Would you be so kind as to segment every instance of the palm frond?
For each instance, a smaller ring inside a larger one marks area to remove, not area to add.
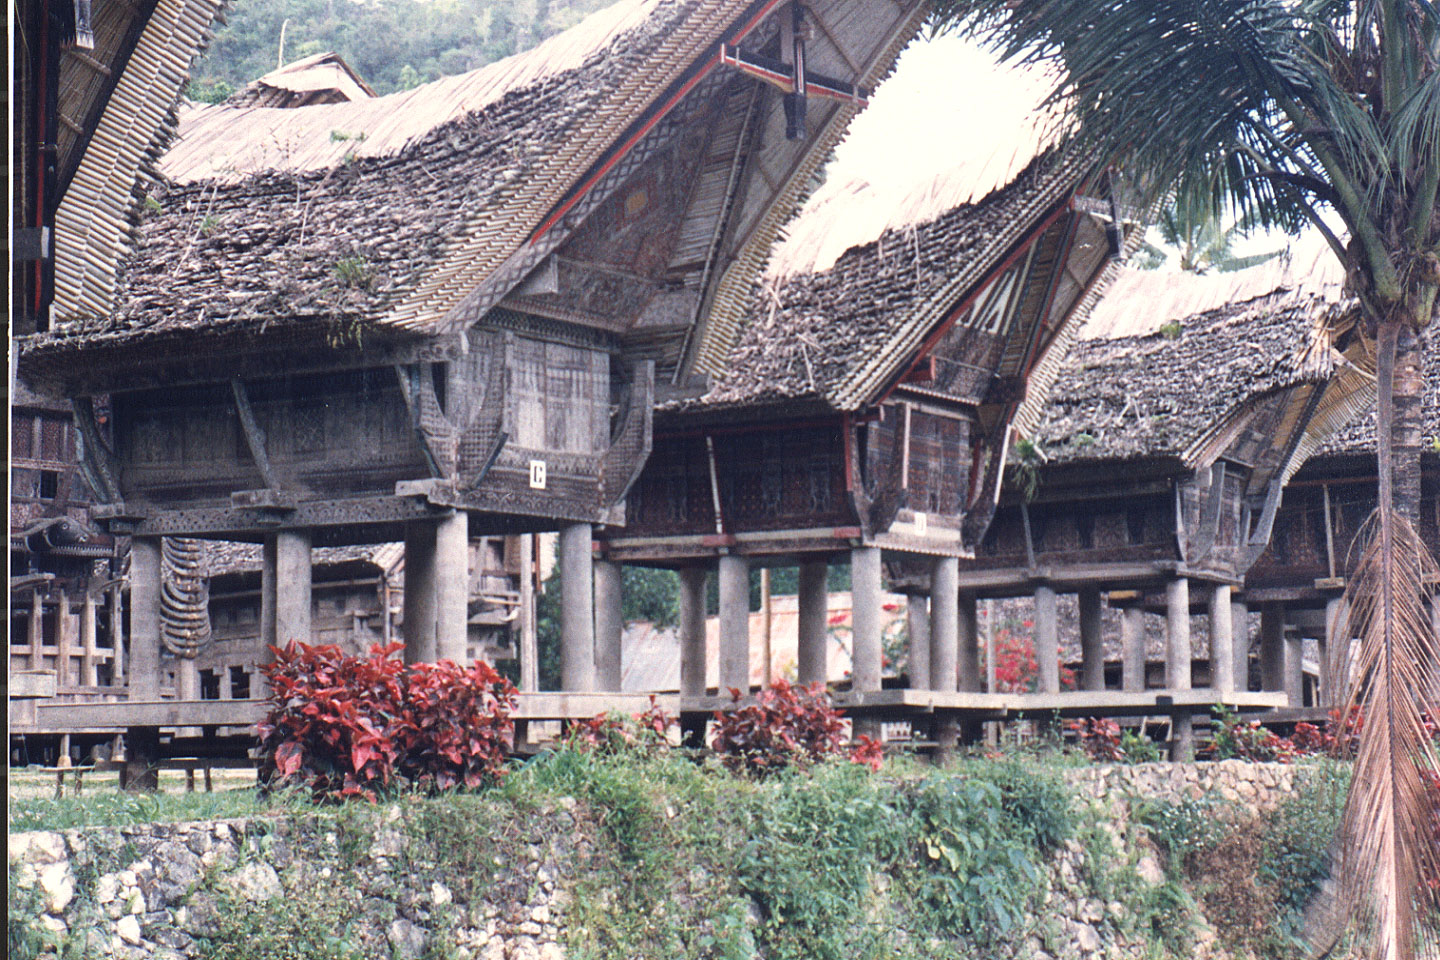
[[[1363,723],[1355,756],[1352,784],[1339,832],[1341,899],[1370,931],[1376,957],[1385,960],[1435,960],[1440,957],[1440,936],[1433,925],[1440,911],[1436,891],[1427,889],[1422,878],[1440,876],[1440,850],[1433,844],[1436,812],[1424,775],[1440,768],[1440,759],[1425,727],[1425,717],[1440,705],[1440,648],[1425,606],[1426,583],[1433,583],[1438,566],[1406,519],[1394,514],[1382,522],[1378,510],[1365,527],[1362,559],[1346,593],[1351,609],[1348,635],[1359,639],[1355,651],[1341,644],[1331,651],[1332,674],[1347,692],[1345,716],[1363,706]]]

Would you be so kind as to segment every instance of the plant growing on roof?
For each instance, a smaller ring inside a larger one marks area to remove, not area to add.
[[[373,272],[368,259],[360,255],[354,255],[340,258],[336,261],[333,271],[336,279],[342,287],[357,289],[369,290],[373,281]]]
[[[987,36],[1010,58],[1053,64],[1062,76],[1051,100],[1066,109],[1079,151],[1121,171],[1151,199],[1173,194],[1192,209],[1233,214],[1292,234],[1308,224],[1322,234],[1342,265],[1363,321],[1358,334],[1373,340],[1376,370],[1379,503],[1349,595],[1352,614],[1348,635],[1362,640],[1348,700],[1367,706],[1350,798],[1341,829],[1345,899],[1369,922],[1377,955],[1392,960],[1440,956],[1440,945],[1420,932],[1417,919],[1440,907],[1440,897],[1416,882],[1440,857],[1430,835],[1423,774],[1440,766],[1420,719],[1433,705],[1433,677],[1440,672],[1440,643],[1427,621],[1423,584],[1436,565],[1416,533],[1420,500],[1421,341],[1436,319],[1440,289],[1440,6],[1431,0],[934,0],[938,22]],[[1336,676],[1347,677],[1352,658],[1346,645],[1335,645]],[[1344,237],[1330,226],[1332,214],[1344,224]]]

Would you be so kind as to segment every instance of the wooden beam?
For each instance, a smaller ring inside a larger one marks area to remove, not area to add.
[[[279,484],[271,466],[266,449],[266,438],[256,419],[243,381],[237,377],[229,381],[247,447],[266,487],[272,490],[279,490]]]

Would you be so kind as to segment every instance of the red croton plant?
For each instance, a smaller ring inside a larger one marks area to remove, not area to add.
[[[351,656],[332,645],[314,646],[292,641],[283,650],[271,647],[275,662],[261,667],[270,684],[272,708],[258,727],[265,777],[305,784],[316,798],[376,797],[377,792],[404,781],[436,789],[480,786],[503,776],[505,759],[513,744],[514,687],[489,665],[479,661],[465,668],[446,660],[436,664],[405,665],[395,657],[403,644],[374,645],[366,656]]]
[[[712,747],[732,771],[763,775],[789,766],[802,765],[845,753],[843,711],[833,708],[823,682],[800,688],[781,678],[760,693],[757,704],[714,714],[715,723]],[[850,752],[853,761],[877,771],[883,759],[883,745],[869,736],[856,737]],[[733,700],[738,703],[742,694],[737,688],[729,688]]]

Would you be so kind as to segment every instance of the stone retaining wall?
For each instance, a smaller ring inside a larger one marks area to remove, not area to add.
[[[401,824],[402,806],[378,807],[366,828],[339,837],[335,821],[324,816],[151,825],[13,834],[9,839],[13,910],[39,913],[42,926],[62,938],[84,938],[86,956],[150,960],[186,960],[199,955],[199,940],[221,930],[219,910],[289,898],[324,897],[323,890],[353,890],[358,905],[373,922],[365,956],[417,958],[425,952],[430,937],[443,934],[461,960],[562,960],[563,923],[571,882],[591,852],[572,800],[535,813],[536,828],[514,848],[524,852],[510,861],[466,865],[484,881],[467,900],[455,894],[461,879],[452,860],[465,851],[417,850]],[[1294,789],[1302,767],[1227,761],[1217,763],[1082,767],[1065,773],[1079,795],[1099,803],[1110,819],[1106,829],[1120,849],[1130,851],[1140,878],[1153,885],[1166,879],[1155,856],[1137,838],[1128,819],[1132,797],[1174,801],[1212,797],[1225,801],[1216,812],[1237,819],[1252,819],[1274,809]],[[1143,946],[1101,937],[1108,920],[1123,913],[1125,905],[1088,899],[1076,878],[1085,861],[1085,850],[1073,840],[1053,863],[1048,909],[1064,944],[1032,942],[1032,957],[1125,958],[1144,956]],[[1212,936],[1203,936],[1198,957],[1224,958]]]

